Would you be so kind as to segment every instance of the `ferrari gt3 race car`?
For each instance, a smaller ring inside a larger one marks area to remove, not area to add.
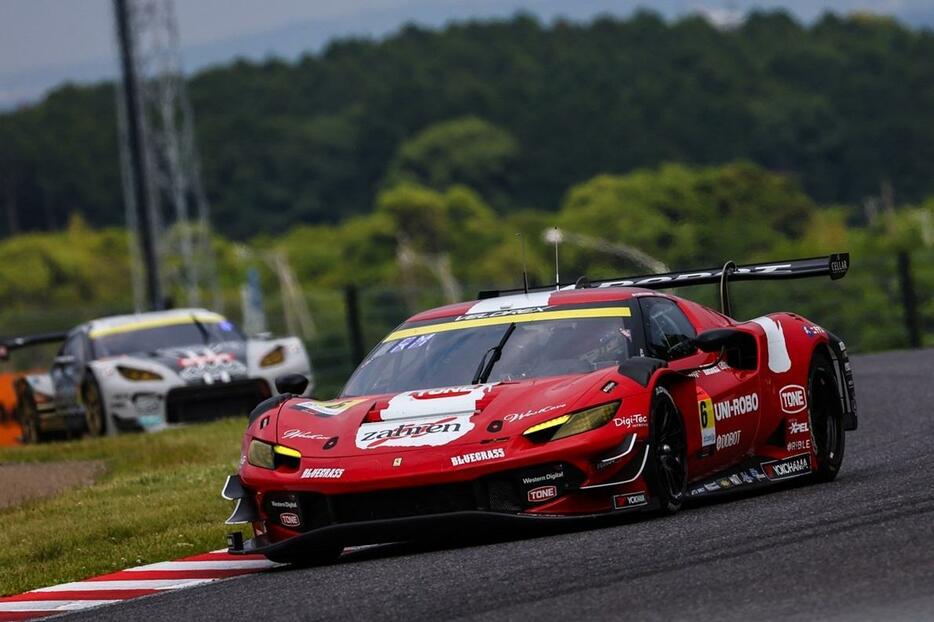
[[[843,463],[845,431],[857,429],[854,385],[844,341],[795,313],[775,313],[742,322],[729,318],[729,281],[844,276],[850,263],[847,253],[827,257],[658,275],[568,285],[511,294],[485,293],[480,300],[432,309],[413,316],[389,334],[356,369],[338,399],[322,402],[288,394],[304,389],[302,377],[279,378],[283,394],[262,403],[251,413],[243,441],[239,472],[227,479],[221,494],[237,503],[228,523],[252,523],[253,537],[245,542],[239,531],[227,537],[231,554],[260,553],[275,561],[306,563],[333,559],[347,545],[413,540],[440,528],[469,524],[551,523],[612,513],[676,512],[687,499],[729,494],[803,478],[824,482],[834,479]],[[718,282],[725,314],[657,290]]]
[[[248,339],[225,316],[202,309],[179,309],[101,318],[79,325],[67,333],[21,337],[2,344],[7,352],[20,348],[55,341],[64,341],[48,374],[31,374],[17,382],[18,410],[25,442],[37,442],[57,433],[102,435],[128,431],[161,429],[171,424],[205,421],[228,415],[245,416],[260,401],[274,394],[274,378],[285,373],[311,374],[310,363],[302,341],[295,337],[275,339]]]

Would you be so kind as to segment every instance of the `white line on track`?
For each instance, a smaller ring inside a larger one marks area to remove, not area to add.
[[[164,580],[160,579],[146,580],[120,580],[84,581],[68,583],[38,589],[33,592],[85,591],[125,590],[142,589],[170,590],[192,586],[216,580],[215,578],[201,578],[199,579],[178,579]]]
[[[126,572],[153,571],[181,571],[206,570],[251,569],[262,569],[276,567],[276,563],[265,560],[248,560],[202,561],[176,561],[160,562],[126,569]]]
[[[83,609],[120,602],[119,600],[50,600],[46,601],[22,601],[0,602],[0,612],[20,612],[43,611],[51,612],[56,611],[67,611]]]

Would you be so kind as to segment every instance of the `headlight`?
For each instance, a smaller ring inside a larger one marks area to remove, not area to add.
[[[162,376],[154,372],[140,369],[122,366],[117,366],[117,370],[120,375],[125,378],[132,381],[150,381],[163,380]]]
[[[616,413],[620,405],[620,400],[607,404],[560,416],[530,427],[522,434],[537,442],[542,442],[559,439],[589,431],[601,427],[610,421]]]
[[[280,364],[285,360],[285,353],[284,349],[281,345],[276,347],[269,352],[261,359],[260,364],[261,367],[268,367]]]
[[[299,464],[301,456],[300,452],[290,448],[279,445],[273,445],[253,438],[250,444],[247,457],[250,464],[261,468],[274,469],[278,466],[289,466],[293,468],[297,468]]]

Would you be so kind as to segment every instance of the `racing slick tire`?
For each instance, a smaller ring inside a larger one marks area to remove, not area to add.
[[[92,376],[84,385],[82,391],[87,432],[90,436],[95,437],[104,436],[107,432],[107,419],[105,407],[98,383]]]
[[[335,545],[328,546],[320,546],[312,548],[302,547],[298,547],[285,551],[281,551],[265,553],[265,556],[271,561],[277,563],[284,563],[299,567],[306,567],[326,565],[336,562],[340,558],[344,547]]]
[[[842,464],[845,447],[845,436],[843,422],[843,415],[832,362],[824,352],[818,351],[813,356],[811,361],[808,382],[808,417],[813,449],[817,460],[817,466],[812,479],[817,482],[829,482],[835,478]]]
[[[39,419],[38,410],[31,394],[23,393],[17,401],[17,407],[19,420],[22,430],[22,442],[25,444],[34,444],[43,442],[48,440],[49,435],[41,431]]]
[[[688,475],[687,470],[686,440],[683,419],[671,395],[664,387],[658,386],[654,391],[650,409],[649,428],[649,454],[646,465],[646,479],[652,493],[659,503],[659,513],[670,514],[679,511],[686,497]]]

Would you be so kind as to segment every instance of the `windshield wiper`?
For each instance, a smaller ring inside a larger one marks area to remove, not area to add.
[[[196,314],[191,314],[192,321],[196,326],[201,334],[205,344],[210,344],[210,336],[207,330],[201,321],[197,319]]]
[[[493,367],[500,358],[504,346],[516,328],[517,324],[513,321],[509,326],[497,344],[486,351],[482,357],[472,380],[472,384],[476,384],[486,382],[492,372]],[[492,354],[492,355],[487,362],[487,357]]]

